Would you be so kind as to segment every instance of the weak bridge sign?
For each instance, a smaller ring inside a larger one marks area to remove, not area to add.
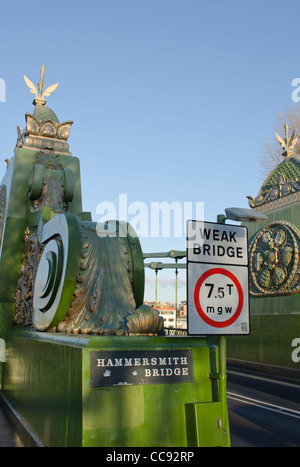
[[[187,276],[188,318],[188,335],[244,335],[249,334],[249,289],[248,266],[248,251],[247,228],[242,226],[212,223],[192,220],[187,222]]]

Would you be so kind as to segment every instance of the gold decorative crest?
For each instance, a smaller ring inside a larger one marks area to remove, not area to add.
[[[44,81],[45,67],[46,66],[42,65],[40,71],[40,79],[37,84],[37,88],[24,74],[24,78],[25,82],[30,89],[31,94],[35,94],[35,98],[34,103],[37,104],[45,104],[46,102],[47,101],[43,98],[50,96],[50,94],[54,91],[55,91],[59,84],[59,83],[54,84],[50,86],[44,90],[44,89],[46,82]]]
[[[258,232],[255,236],[249,248],[250,284],[250,294],[256,297],[260,297],[286,295],[291,295],[300,291],[299,259],[300,241],[300,231],[291,223],[282,221],[278,221],[270,224]]]
[[[284,126],[285,134],[285,139],[281,138],[276,132],[275,135],[276,137],[282,147],[284,151],[281,155],[285,157],[292,156],[295,146],[296,145],[298,141],[298,137],[295,137],[295,132],[294,130],[291,136],[289,136],[288,128],[288,124],[286,122]]]

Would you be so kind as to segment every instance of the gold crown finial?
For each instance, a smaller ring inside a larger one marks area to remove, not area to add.
[[[59,84],[59,83],[49,86],[44,92],[44,87],[46,82],[44,81],[45,67],[46,66],[42,65],[40,71],[40,79],[37,84],[38,88],[24,75],[24,78],[25,82],[30,89],[31,94],[35,94],[35,98],[33,102],[34,105],[40,104],[44,106],[46,102],[45,97],[47,97],[56,89]]]

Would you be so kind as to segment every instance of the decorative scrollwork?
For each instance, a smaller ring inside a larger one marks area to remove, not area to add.
[[[73,293],[76,283],[76,278],[79,267],[80,241],[78,224],[74,216],[58,214],[44,225],[40,236],[39,241],[43,248],[43,252],[38,267],[36,275],[33,293],[33,323],[36,329],[43,331],[54,327],[64,319],[73,297]]]
[[[36,229],[31,229],[28,227],[25,233],[25,246],[22,258],[22,264],[19,272],[19,276],[17,285],[15,307],[15,315],[14,322],[19,325],[28,326],[32,326],[32,311],[33,289],[37,270],[43,248],[39,243]]]
[[[155,309],[140,304],[140,292],[134,293],[134,284],[140,284],[136,277],[141,273],[135,263],[133,251],[134,244],[127,236],[99,237],[96,222],[78,222],[72,215],[58,214],[45,224],[39,226],[39,233],[34,229],[27,229],[25,239],[25,249],[17,289],[15,323],[22,325],[33,325],[39,331],[51,330],[76,334],[122,335],[131,334],[159,334],[163,327],[163,319]]]
[[[300,189],[300,185],[298,180],[287,180],[283,174],[279,173],[277,179],[277,185],[271,188],[264,193],[264,195],[258,195],[255,199],[250,196],[247,196],[248,200],[249,206],[256,209],[259,208],[265,204],[288,196],[294,193],[299,193]]]
[[[28,186],[27,190],[28,194],[29,212],[33,213],[37,212],[44,207],[50,207],[52,211],[56,213],[67,212],[68,208],[68,202],[72,201],[74,193],[74,185],[73,174],[71,170],[63,168],[59,161],[59,156],[55,155],[52,151],[40,151],[36,157],[36,161],[29,176]],[[31,215],[31,219],[35,218]]]
[[[300,245],[300,231],[292,224],[287,222],[279,221],[270,224],[258,232],[255,236],[249,248],[250,256],[250,294],[257,297],[295,294],[300,290],[299,253]]]
[[[134,292],[134,277],[137,273],[134,267],[129,238],[121,235],[100,237],[97,233],[97,225],[93,222],[80,222],[81,247],[80,264],[74,296],[66,317],[57,327],[57,331],[78,334],[120,335],[133,334],[159,334],[163,327],[163,320],[159,315],[158,311],[143,305],[136,308],[136,298]]]

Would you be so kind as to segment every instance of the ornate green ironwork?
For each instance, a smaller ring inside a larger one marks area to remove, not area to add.
[[[18,128],[18,139],[14,156],[9,162],[6,176],[0,187],[0,238],[3,229],[3,242],[12,244],[17,232],[10,229],[10,216],[23,219],[18,228],[19,239],[13,247],[19,258],[14,264],[12,285],[15,289],[15,323],[22,326],[33,326],[40,331],[52,330],[57,332],[107,335],[158,334],[162,332],[163,320],[157,310],[143,305],[144,285],[144,268],[143,255],[138,238],[129,224],[117,223],[115,234],[99,235],[99,226],[91,220],[90,213],[82,213],[79,165],[79,160],[71,156],[67,142],[72,121],[60,123],[54,112],[46,106],[45,97],[55,90],[59,83],[45,89],[45,68],[43,64],[37,87],[25,76],[26,83],[35,97],[33,103],[35,107],[34,114],[26,114],[26,127],[24,131]],[[5,204],[18,206],[19,213],[5,211]],[[4,263],[3,254],[0,259],[0,272],[7,272],[8,265]],[[4,195],[9,191],[9,199]],[[3,279],[3,287],[8,279]],[[17,183],[17,190],[12,189]]]
[[[289,125],[285,124],[285,138],[281,138],[278,134],[275,134],[280,144],[284,150],[282,154],[284,161],[276,167],[268,176],[264,182],[256,198],[247,195],[249,206],[252,208],[264,213],[272,211],[299,202],[300,196],[300,161],[298,157],[294,155],[294,149],[298,139],[295,135],[295,130],[289,137],[288,126]]]
[[[258,297],[274,296],[279,295],[290,295],[300,291],[300,275],[298,271],[299,265],[300,231],[291,223],[284,221],[278,221],[270,224],[258,232],[255,236],[249,248],[250,256],[250,291],[251,295]]]

